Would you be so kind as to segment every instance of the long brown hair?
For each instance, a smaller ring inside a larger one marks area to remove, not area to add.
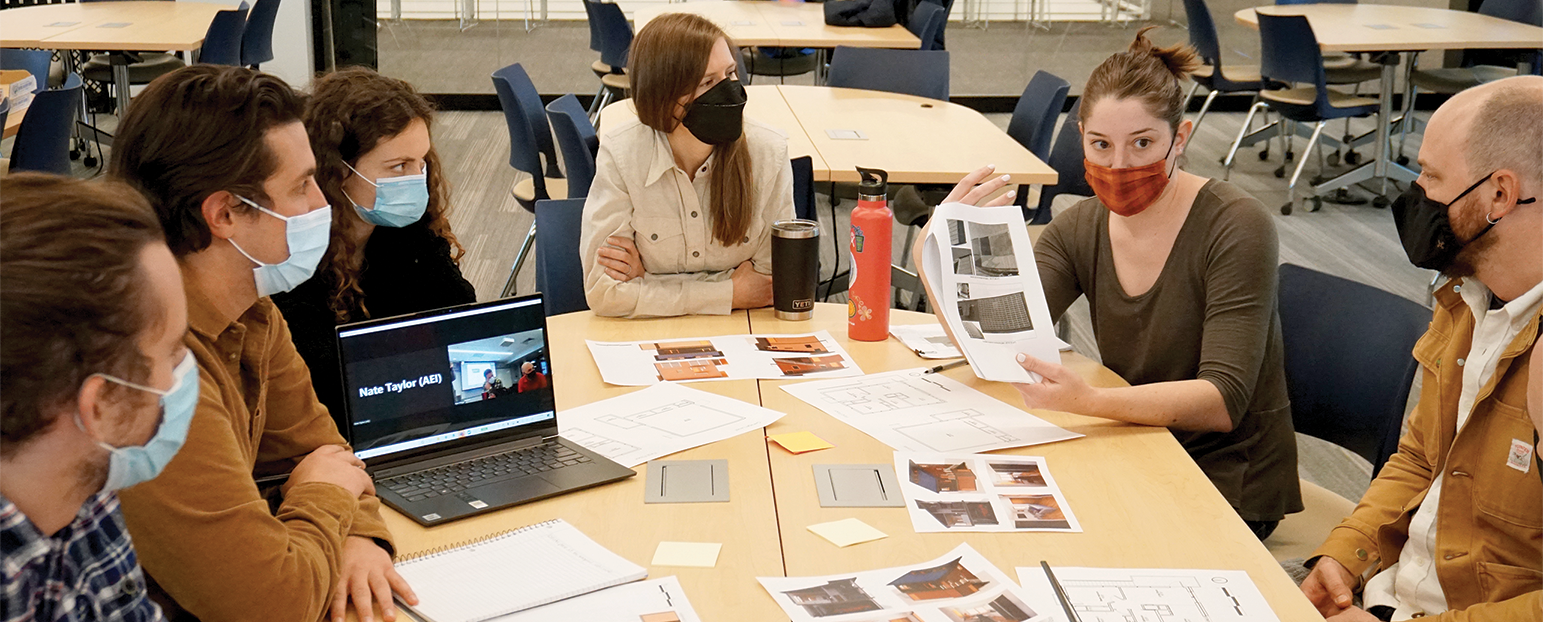
[[[314,84],[304,119],[317,165],[316,182],[333,208],[333,223],[329,247],[318,268],[318,272],[329,277],[333,288],[329,302],[338,322],[349,322],[352,309],[356,306],[365,313],[359,279],[363,267],[358,245],[345,235],[362,220],[351,207],[353,202],[343,194],[343,183],[353,172],[348,168],[381,143],[402,133],[415,119],[432,128],[434,107],[407,82],[382,75],[372,70],[357,67],[345,69],[320,77]],[[449,188],[445,172],[432,143],[425,157],[429,198],[425,216],[428,228],[449,243],[452,249],[452,259],[458,262],[465,252],[453,233],[449,221]]]
[[[1184,96],[1179,83],[1201,65],[1196,50],[1187,44],[1179,44],[1165,48],[1158,47],[1145,36],[1147,32],[1158,27],[1149,25],[1139,30],[1135,39],[1126,51],[1117,53],[1108,58],[1093,71],[1084,89],[1078,120],[1086,123],[1095,102],[1106,97],[1120,99],[1139,98],[1150,114],[1169,123],[1172,129],[1176,131],[1183,117]]]
[[[680,123],[677,118],[678,100],[693,95],[707,67],[713,48],[719,40],[725,41],[731,51],[738,50],[722,29],[703,17],[687,13],[668,13],[650,21],[633,39],[629,60],[633,100],[640,122],[652,129],[666,133],[673,131]],[[714,239],[724,246],[739,245],[749,229],[751,218],[750,198],[752,181],[751,163],[744,133],[734,142],[713,147],[716,164],[709,183],[710,204],[708,208]]]

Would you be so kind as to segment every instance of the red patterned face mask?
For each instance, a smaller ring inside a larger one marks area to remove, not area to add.
[[[1103,204],[1112,212],[1120,216],[1129,217],[1140,213],[1152,205],[1165,189],[1170,180],[1170,175],[1167,171],[1168,155],[1163,159],[1147,165],[1117,169],[1101,166],[1085,158],[1085,179]],[[1170,143],[1169,156],[1173,152]]]

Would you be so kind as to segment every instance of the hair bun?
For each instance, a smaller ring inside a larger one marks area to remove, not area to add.
[[[1195,49],[1187,44],[1181,43],[1165,48],[1159,47],[1146,37],[1147,32],[1159,27],[1153,25],[1141,28],[1127,50],[1132,53],[1149,55],[1162,62],[1169,72],[1178,80],[1185,79],[1201,66],[1201,62]]]

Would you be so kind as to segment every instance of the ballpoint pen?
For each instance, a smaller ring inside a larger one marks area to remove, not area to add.
[[[969,364],[967,359],[961,359],[956,361],[955,361],[930,368],[923,372],[925,374],[937,373]]]
[[[1080,619],[1074,610],[1062,587],[1047,562],[1042,561],[1041,565],[1060,603],[1068,618],[1069,622],[1080,622]]]

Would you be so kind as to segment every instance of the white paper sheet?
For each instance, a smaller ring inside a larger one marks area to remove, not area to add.
[[[561,436],[630,468],[653,459],[762,428],[782,417],[782,413],[734,399],[670,383],[661,383],[636,392],[562,411],[559,421]]]
[[[794,622],[891,622],[960,622],[964,621],[1041,622],[1051,619],[1046,615],[1056,607],[1056,600],[1032,600],[1005,574],[965,543],[945,555],[923,563],[891,568],[817,577],[757,577],[761,584]]]
[[[862,371],[827,330],[814,333],[775,335],[740,335],[682,339],[627,342],[586,342],[605,383],[627,386],[641,386],[667,382],[693,382],[710,380],[824,378],[861,375]]]
[[[950,455],[895,452],[895,468],[913,525],[918,533],[941,532],[1082,532],[1077,519],[1041,457],[990,455]]]
[[[941,324],[917,324],[915,325],[895,325],[890,327],[890,334],[923,359],[941,359],[958,358],[963,356],[944,330]],[[1059,350],[1070,351],[1072,346],[1052,335]]]
[[[1246,572],[1239,570],[1198,570],[1063,567],[1055,566],[1052,570],[1082,622],[1276,622],[1280,621]],[[1036,566],[1016,568],[1022,588],[1034,598],[1055,600],[1056,596],[1042,569]],[[1068,619],[1059,605],[1053,610],[1051,619],[1064,622]]]
[[[675,576],[663,578],[621,585],[537,608],[493,619],[494,622],[548,622],[556,620],[566,620],[590,622],[637,622],[641,620],[664,622],[701,622]]]
[[[932,214],[928,240],[923,246],[923,267],[937,304],[976,375],[985,380],[1007,382],[1038,382],[1038,376],[1023,370],[1016,360],[1017,353],[1025,353],[1044,360],[1058,361],[1058,344],[1040,281],[1031,243],[1023,224],[1021,212],[1016,206],[981,208],[958,203],[941,204]]]
[[[931,453],[972,453],[1073,439],[1083,436],[1055,426],[1027,412],[1013,407],[941,374],[924,374],[924,367],[874,374],[853,379],[837,379],[784,385],[783,390],[898,450]]]

